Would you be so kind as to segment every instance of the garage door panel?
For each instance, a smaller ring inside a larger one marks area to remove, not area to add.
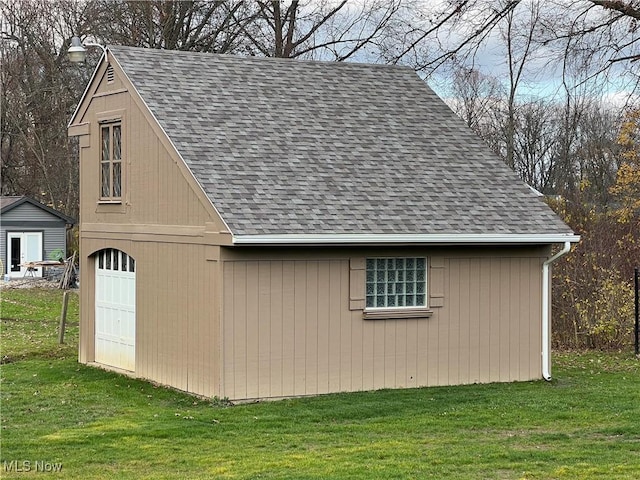
[[[135,371],[135,272],[128,271],[133,262],[129,262],[125,253],[110,249],[101,251],[96,255],[101,256],[96,263],[96,317],[95,342],[96,362],[131,371]]]

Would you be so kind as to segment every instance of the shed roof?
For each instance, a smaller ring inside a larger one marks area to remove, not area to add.
[[[15,203],[24,198],[25,197],[19,196],[1,196],[0,199],[0,211],[4,211],[5,208],[10,206]]]
[[[59,218],[68,224],[75,224],[75,219],[64,214],[27,196],[0,196],[0,214],[8,212],[26,203],[33,205]]]
[[[532,236],[573,236],[573,232],[487,147],[409,67],[301,61],[121,47],[108,48],[236,238],[283,238],[287,236],[314,236],[325,238],[368,235],[372,238],[432,235],[447,238],[458,235],[475,237]]]

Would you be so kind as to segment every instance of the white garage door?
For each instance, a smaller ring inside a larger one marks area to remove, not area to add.
[[[96,262],[95,302],[96,309],[95,316],[95,362],[135,372],[135,327],[136,323],[135,306],[135,260],[125,253],[115,249],[105,249],[97,253]]]

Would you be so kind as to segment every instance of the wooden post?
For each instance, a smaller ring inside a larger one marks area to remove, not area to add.
[[[637,357],[640,353],[640,291],[640,276],[639,269],[637,266],[634,270],[634,282],[635,294],[634,298],[635,310],[635,323],[634,327],[635,333],[635,353]]]
[[[60,320],[59,331],[59,344],[64,344],[64,335],[66,327],[66,321],[68,305],[69,295],[70,292],[66,289],[63,294],[63,298],[62,311]]]

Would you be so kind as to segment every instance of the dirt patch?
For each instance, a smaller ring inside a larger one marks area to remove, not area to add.
[[[44,279],[46,278],[22,278],[20,279],[12,279],[7,281],[3,280],[0,281],[0,290],[9,289],[41,288],[57,288],[59,284],[59,281]]]

